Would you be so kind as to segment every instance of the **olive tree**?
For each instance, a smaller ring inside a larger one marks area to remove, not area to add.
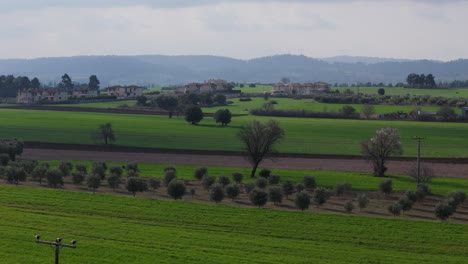
[[[56,188],[60,186],[63,186],[64,183],[63,178],[63,174],[57,169],[49,169],[46,174],[48,185],[51,187]]]
[[[198,180],[202,180],[204,176],[208,174],[208,169],[205,167],[198,167],[200,168],[196,168],[194,172],[194,178],[196,178]]]
[[[283,195],[281,190],[282,189],[276,186],[273,186],[268,189],[268,192],[269,200],[275,204],[280,204],[282,203]]]
[[[42,184],[42,180],[46,178],[46,174],[48,169],[48,165],[43,164],[34,168],[34,169],[31,174],[32,178],[39,181],[39,184]]]
[[[237,135],[243,146],[244,151],[247,153],[247,157],[252,166],[251,177],[253,178],[260,163],[264,158],[275,151],[275,145],[284,138],[284,130],[280,126],[278,122],[271,120],[266,123],[262,123],[256,120],[253,120],[242,127],[239,131]]]
[[[226,195],[227,197],[232,199],[233,201],[240,193],[240,189],[238,185],[236,184],[228,184],[225,189]]]
[[[137,177],[128,177],[126,183],[126,188],[134,197],[136,194],[136,192],[143,192],[147,190],[148,188],[146,181],[144,179]]]
[[[93,191],[93,193],[100,187],[101,183],[101,178],[97,175],[88,175],[86,178],[86,184],[88,188],[89,189]]]
[[[363,193],[358,195],[357,200],[360,210],[364,209],[365,208],[366,208],[369,203],[369,199],[367,195],[368,194]]]
[[[294,202],[296,206],[297,207],[303,211],[306,209],[308,209],[311,201],[309,194],[305,191],[301,191],[296,194],[296,196]]]
[[[6,179],[8,183],[12,183],[13,184],[18,185],[20,181],[26,181],[27,175],[27,174],[24,168],[19,167],[15,166],[10,166],[12,167],[7,167],[6,174]]]
[[[268,200],[268,195],[265,191],[258,189],[253,189],[249,194],[250,199],[253,204],[259,208],[265,205]]]
[[[385,166],[387,159],[393,155],[401,155],[403,151],[401,146],[399,130],[395,128],[386,127],[388,128],[383,128],[376,131],[375,135],[365,142],[361,143],[361,149],[363,156],[371,162],[373,166],[374,175],[380,177],[384,176],[387,169],[387,167]]]
[[[186,189],[186,187],[184,183],[183,182],[176,179],[174,179],[168,184],[167,188],[167,192],[170,196],[176,200],[182,198],[185,193]]]
[[[223,189],[223,185],[219,184],[215,184],[210,187],[209,194],[210,200],[215,201],[213,202],[217,203],[221,202],[224,198],[225,194]]]

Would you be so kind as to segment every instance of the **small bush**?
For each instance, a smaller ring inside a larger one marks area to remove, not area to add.
[[[135,196],[137,192],[143,192],[147,190],[148,188],[148,186],[145,180],[139,177],[128,177],[126,181],[126,189]]]
[[[20,167],[12,166],[13,167],[8,167],[6,171],[6,179],[8,183],[10,183],[18,185],[20,181],[26,181],[27,175],[27,174],[24,168]]]
[[[10,160],[9,157],[9,155],[5,154],[0,154],[0,165],[3,166],[7,166]]]
[[[261,177],[259,179],[258,177],[255,184],[258,188],[262,189],[266,188],[268,184],[268,182],[265,178]]]
[[[61,161],[58,166],[58,168],[61,172],[63,176],[67,176],[70,175],[71,170],[72,172],[73,167],[72,163],[67,161]]]
[[[428,185],[426,184],[421,184],[417,187],[416,192],[416,194],[418,198],[418,201],[420,201],[424,200],[425,196],[429,195],[431,192]]]
[[[76,185],[81,185],[85,178],[85,174],[79,171],[75,171],[77,172],[72,172],[72,183]]]
[[[449,218],[454,212],[452,206],[445,202],[439,202],[435,207],[435,215],[438,219],[443,220],[445,220]]]
[[[95,162],[92,164],[91,173],[92,175],[96,175],[100,176],[101,179],[103,179],[105,178],[105,174],[107,170],[107,166],[106,163],[102,162]]]
[[[388,208],[387,208],[389,212],[390,213],[394,216],[397,216],[401,214],[401,205],[397,202],[395,203],[394,203],[388,206]]]
[[[296,196],[294,202],[297,208],[301,209],[301,211],[304,211],[306,209],[308,209],[311,201],[309,194],[305,191],[301,191],[296,194]]]
[[[392,185],[392,181],[391,179],[387,179],[382,181],[381,181],[379,185],[379,190],[385,194],[387,195],[391,193],[393,190]]]
[[[227,185],[225,190],[226,194],[227,197],[233,200],[240,194],[240,189],[238,185],[236,184],[231,184]]]
[[[340,195],[344,193],[346,191],[351,189],[351,184],[347,183],[337,183],[335,187],[335,191],[336,195]]]
[[[259,176],[264,178],[268,178],[270,176],[271,172],[269,169],[263,169],[259,172]]]
[[[458,207],[459,204],[465,203],[464,202],[466,199],[466,195],[464,191],[452,191],[454,192],[450,192],[447,196],[447,198],[452,198]]]
[[[280,181],[280,176],[278,175],[270,175],[270,177],[268,177],[268,184],[271,185],[275,185],[279,183]]]
[[[202,180],[204,176],[208,174],[208,169],[205,167],[198,167],[200,168],[196,168],[194,172],[194,178],[198,180]]]
[[[169,170],[165,172],[163,179],[165,185],[168,186],[171,181],[175,179],[176,179],[176,175],[175,171]]]
[[[254,188],[255,190],[255,184],[251,183],[248,183],[244,184],[244,189],[247,194],[251,194],[250,193]]]
[[[42,180],[46,178],[46,174],[48,170],[49,166],[48,164],[42,164],[39,166],[35,167],[31,174],[32,178],[39,181],[39,184],[42,184]],[[83,178],[84,180],[84,175]]]
[[[56,188],[60,186],[63,186],[64,182],[63,181],[63,176],[61,172],[57,169],[49,169],[46,174],[48,185],[51,187]]]
[[[365,208],[366,208],[369,203],[369,199],[367,195],[368,194],[363,193],[359,195],[358,195],[357,199],[358,203],[358,205],[360,209],[361,210]]]
[[[243,179],[243,174],[239,172],[233,172],[232,174],[232,178],[234,182],[238,184],[242,183]]]
[[[138,176],[140,171],[138,167],[138,164],[134,162],[130,163],[128,163],[126,167],[127,171],[127,176],[130,177],[134,177]]]
[[[205,175],[202,179],[201,183],[203,187],[207,190],[216,182],[216,178],[213,176],[209,175]]]
[[[118,188],[121,182],[120,176],[119,176],[116,174],[111,174],[108,178],[107,176],[107,180],[109,187],[110,187],[114,190]]]
[[[403,196],[405,197],[400,198],[398,202],[402,211],[405,212],[411,210],[411,209],[413,205],[413,201],[408,198],[409,197]]]
[[[250,192],[249,196],[252,203],[259,208],[265,205],[268,200],[268,195],[265,191],[258,189],[254,189]]]
[[[330,194],[330,190],[327,189],[322,187],[318,187],[315,191],[313,195],[313,200],[314,202],[317,206],[318,207],[324,204],[329,198],[331,193]]]
[[[81,173],[85,175],[87,174],[87,166],[83,164],[77,164],[76,163],[75,168],[76,171]]]
[[[269,188],[268,193],[269,200],[275,204],[280,204],[282,203],[283,195],[280,188],[275,186]]]
[[[295,187],[296,191],[296,192],[300,192],[304,190],[305,188],[303,184],[302,183],[298,183],[298,185],[297,183]]]
[[[101,184],[101,180],[100,176],[96,175],[88,175],[86,178],[86,184],[88,188],[94,192],[99,188]]]
[[[304,176],[303,181],[303,185],[304,183],[305,188],[310,189],[314,189],[316,186],[316,181],[314,177],[312,176]]]
[[[285,195],[287,199],[289,194],[290,195],[294,193],[295,189],[294,183],[291,181],[287,180],[283,182],[282,187],[282,191],[284,195]]]
[[[354,209],[355,207],[352,201],[347,201],[346,203],[345,201],[344,208],[347,213],[351,213]]]
[[[409,190],[405,192],[405,197],[406,197],[411,201],[414,203],[417,201],[418,201],[418,197],[415,191]]]
[[[123,171],[122,167],[118,166],[112,166],[114,167],[110,167],[109,170],[110,174],[113,175],[120,177],[123,175]]]
[[[147,179],[148,183],[148,184],[151,189],[153,189],[153,192],[157,189],[161,187],[161,181],[159,179],[152,177],[151,177]]]
[[[213,202],[217,203],[221,202],[224,198],[225,194],[224,193],[223,186],[220,184],[215,184],[210,187],[209,195],[210,199],[210,200],[215,201]]]
[[[184,183],[183,182],[176,179],[173,179],[168,185],[167,189],[167,193],[173,198],[176,200],[182,198],[185,193],[186,189],[186,187]]]
[[[222,185],[224,187],[228,185],[229,183],[230,185],[230,179],[229,177],[224,175],[220,175],[218,179],[218,183]]]

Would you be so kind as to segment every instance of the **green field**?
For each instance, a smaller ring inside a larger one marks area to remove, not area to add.
[[[95,108],[115,108],[119,107],[123,105],[133,106],[136,104],[136,100],[118,100],[120,101],[100,102],[89,103],[69,104],[59,104],[49,105],[52,106],[73,107]]]
[[[337,183],[351,183],[353,190],[377,191],[379,184],[384,178],[376,177],[370,175],[371,168],[369,165],[369,173],[344,172],[330,171],[296,170],[272,169],[272,173],[281,176],[281,180],[291,180],[298,183],[302,181],[304,176],[309,175],[314,176],[317,182],[317,185],[329,188],[334,188]],[[463,190],[468,192],[468,179],[454,178],[436,178],[431,181],[430,188],[434,194],[445,195],[451,191],[458,190]],[[249,177],[251,168],[222,167],[217,166],[207,166],[209,174],[215,176],[224,175],[231,176],[232,172],[241,172],[244,176],[244,182],[252,182],[255,180]],[[168,164],[161,164],[139,163],[138,166],[141,171],[139,176],[162,178],[163,170]],[[415,182],[411,177],[403,175],[389,175],[393,182],[393,189],[396,191],[403,191],[415,189]],[[193,174],[195,169],[203,165],[176,165],[177,173],[177,177],[181,179],[194,180]],[[126,165],[125,163],[117,162],[107,162],[108,167]],[[91,168],[92,161],[72,161],[73,164],[81,163],[86,165]],[[52,166],[57,166],[60,161],[46,161]]]
[[[90,135],[95,132],[99,124],[111,122],[116,132],[118,145],[180,149],[209,150],[241,150],[241,145],[235,136],[240,126],[253,119],[249,116],[235,117],[229,127],[222,127],[214,122],[212,118],[206,118],[198,125],[194,126],[187,123],[181,118],[170,119],[165,116],[155,116],[97,113],[42,111],[0,109],[0,138],[18,138],[30,141],[88,144],[94,143]],[[400,129],[405,156],[416,156],[416,142],[411,138],[416,135],[428,137],[422,144],[422,155],[428,157],[468,157],[468,143],[466,139],[468,124],[458,123],[394,121],[319,119],[281,118],[276,118],[285,130],[286,138],[279,148],[280,152],[289,153],[346,154],[358,155],[360,151],[360,142],[370,137],[376,129],[388,126]],[[257,117],[258,120],[265,121],[270,118]]]
[[[78,241],[76,249],[62,248],[61,263],[355,263],[463,263],[468,256],[466,242],[468,238],[468,225],[395,219],[375,218],[341,215],[278,211],[254,208],[236,208],[219,205],[208,205],[177,201],[167,201],[44,189],[33,189],[25,187],[0,186],[0,214],[2,218],[0,259],[5,263],[47,263],[53,261],[53,251],[47,246],[34,243],[34,234],[41,234],[43,239],[52,240],[60,236],[66,241],[73,239]]]
[[[394,87],[388,88],[390,87],[384,87],[386,95],[428,95],[436,97],[446,97],[450,98],[457,97],[461,97],[465,98],[468,97],[468,88],[455,88],[451,89],[447,88],[441,89],[420,89],[412,88]],[[343,91],[349,89],[354,92],[357,92],[371,94],[377,94],[377,90],[381,87],[333,87],[332,90],[337,89]]]
[[[252,93],[256,93],[271,92],[272,88],[272,86],[270,85],[256,85],[256,87],[248,87],[248,84],[246,84],[243,88],[237,87],[234,88],[234,90],[241,90],[243,94],[244,93],[248,93],[246,94]]]

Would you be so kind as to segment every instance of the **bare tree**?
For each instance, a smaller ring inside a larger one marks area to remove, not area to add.
[[[401,155],[403,151],[401,146],[399,130],[395,128],[388,127],[377,130],[375,135],[366,141],[361,144],[362,148],[362,154],[372,163],[375,176],[384,176],[387,169],[385,165],[388,158],[393,155]]]
[[[114,143],[116,140],[115,134],[111,123],[105,123],[107,124],[103,124],[99,125],[99,127],[94,136],[94,138],[98,141],[104,142],[104,144]]]
[[[241,128],[237,135],[243,145],[244,150],[247,152],[248,158],[252,166],[251,177],[254,177],[258,166],[263,159],[268,155],[276,151],[275,149],[275,145],[284,138],[284,130],[280,127],[278,122],[271,120],[264,124],[256,120],[253,120]]]

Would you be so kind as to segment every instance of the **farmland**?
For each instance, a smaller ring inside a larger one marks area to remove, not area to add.
[[[240,150],[240,145],[235,135],[240,126],[253,119],[249,116],[235,117],[229,127],[222,127],[218,125],[210,118],[206,118],[197,126],[189,125],[181,118],[170,119],[164,116],[155,116],[116,114],[19,110],[0,109],[0,138],[19,138],[24,140],[63,143],[94,144],[91,135],[95,131],[99,124],[111,122],[116,132],[118,140],[117,145],[181,149],[208,150],[226,150],[233,151]],[[400,129],[405,156],[414,156],[416,152],[415,141],[411,138],[416,135],[423,135],[427,137],[422,146],[422,155],[428,157],[467,157],[468,142],[465,137],[467,129],[466,124],[458,123],[395,121],[316,119],[284,118],[276,118],[284,128],[286,132],[286,138],[279,148],[279,152],[290,153],[342,154],[360,155],[360,142],[370,137],[375,130],[383,127],[390,126]],[[256,117],[256,119],[264,121],[270,118]]]
[[[468,97],[468,88],[452,88],[430,89],[407,88],[399,87],[384,87],[386,95],[428,95],[436,97],[446,97],[450,98],[463,97],[465,98]],[[333,87],[333,89],[337,89],[341,91],[344,91],[348,89],[352,91],[357,93],[357,92],[369,94],[377,94],[377,90],[381,87]]]
[[[78,240],[78,249],[63,249],[61,258],[64,263],[136,263],[181,263],[302,263],[306,262],[337,263],[360,263],[365,262],[396,263],[461,263],[467,256],[465,242],[468,238],[468,226],[458,224],[351,216],[280,211],[252,208],[236,208],[219,205],[207,205],[188,202],[177,202],[55,190],[33,189],[22,187],[0,186],[0,212],[3,222],[2,236],[0,242],[3,246],[0,257],[5,263],[44,263],[52,260],[53,252],[46,246],[34,244],[34,235],[40,232],[44,239],[53,239],[59,235],[66,241],[73,239]]]

